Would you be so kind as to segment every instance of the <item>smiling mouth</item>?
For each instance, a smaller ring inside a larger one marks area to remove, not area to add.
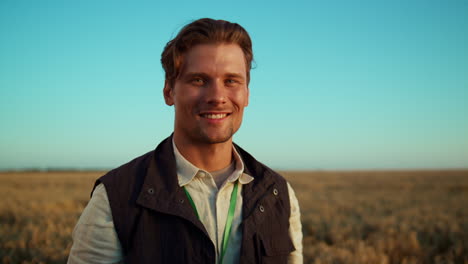
[[[209,119],[217,120],[215,119],[222,119],[228,116],[229,115],[228,113],[224,113],[216,114],[206,113],[208,114],[201,114],[201,117]]]

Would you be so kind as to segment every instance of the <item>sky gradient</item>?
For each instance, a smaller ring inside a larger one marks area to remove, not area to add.
[[[244,123],[233,139],[262,162],[275,169],[393,169],[468,168],[468,1],[289,1],[281,3],[240,1],[222,3],[218,1],[184,1],[159,3],[155,1],[4,1],[0,1],[0,170],[28,168],[113,168],[151,150],[173,131],[173,108],[165,105],[162,96],[164,75],[160,62],[160,55],[165,45],[183,25],[197,18],[208,17],[236,22],[246,28],[253,40],[255,67],[251,72],[250,105],[245,109]]]

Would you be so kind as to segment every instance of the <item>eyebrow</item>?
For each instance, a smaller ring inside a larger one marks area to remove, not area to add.
[[[235,73],[229,73],[225,75],[225,77],[232,78],[236,78],[244,80],[245,79],[243,75]]]
[[[210,76],[209,75],[205,73],[199,72],[189,72],[184,74],[183,73],[182,77],[187,78],[194,77],[198,76],[206,78]]]
[[[202,72],[190,72],[183,74],[183,78],[189,78],[199,76],[205,78],[210,78],[210,75],[207,74]],[[236,73],[228,73],[223,76],[226,78],[235,78],[244,80],[245,79],[243,75]]]

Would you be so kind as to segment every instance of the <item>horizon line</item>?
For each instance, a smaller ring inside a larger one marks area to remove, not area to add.
[[[454,168],[443,167],[439,168],[418,168],[413,168],[308,168],[310,169],[303,168],[293,169],[277,168],[272,170],[283,172],[349,172],[370,171],[368,172],[377,171],[441,171],[468,171],[468,167]],[[38,172],[42,173],[49,172],[99,172],[110,171],[116,168],[83,168],[69,167],[71,168],[63,167],[33,168],[10,168],[0,169],[0,173],[10,173],[33,172]]]

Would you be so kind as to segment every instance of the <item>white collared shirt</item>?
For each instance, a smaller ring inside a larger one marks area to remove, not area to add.
[[[183,157],[179,152],[174,143],[173,145],[176,162],[179,185],[186,188],[195,203],[200,219],[208,233],[216,249],[216,260],[220,257],[224,230],[228,213],[231,195],[235,182],[239,180],[237,196],[237,201],[228,246],[224,258],[224,263],[239,263],[241,240],[242,242],[242,232],[240,225],[242,218],[242,186],[251,182],[254,178],[244,173],[244,166],[237,151],[233,148],[235,167],[234,171],[221,186],[219,190],[212,176],[209,172],[199,169]]]
[[[219,189],[210,173],[197,168],[182,156],[173,142],[179,186],[186,188],[193,200],[200,218],[210,238],[215,246],[218,264],[223,234],[230,203],[230,198],[234,184],[238,180],[238,187],[237,200],[228,247],[225,253],[223,264],[239,263],[242,240],[242,231],[240,227],[242,219],[242,186],[251,182],[255,179],[244,172],[244,163],[233,146],[233,155],[235,162],[235,169]],[[119,263],[123,260],[121,245],[114,228],[110,206],[104,185],[100,183],[96,188],[91,199],[82,214],[73,232],[73,245],[70,252],[68,263],[74,264],[95,263]],[[291,207],[290,226],[289,233],[296,250],[289,255],[288,263],[303,263],[302,248],[302,234],[298,201],[291,187],[288,182],[288,189]]]

